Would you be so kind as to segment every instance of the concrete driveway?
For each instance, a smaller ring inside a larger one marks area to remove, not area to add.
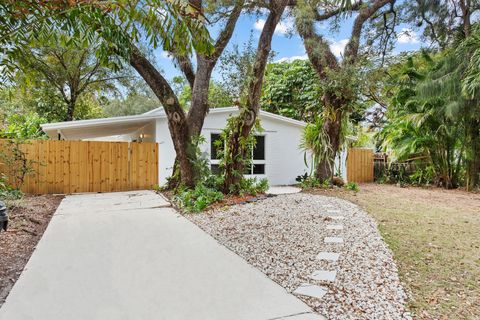
[[[311,320],[324,318],[313,313],[309,307],[223,246],[186,219],[175,212],[163,198],[150,191],[72,195],[65,198],[58,209],[21,276],[0,311],[0,320],[80,320],[159,319],[178,320],[183,319],[230,320],[234,319],[263,320],[272,319]]]

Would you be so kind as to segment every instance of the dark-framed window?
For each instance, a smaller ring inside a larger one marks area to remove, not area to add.
[[[256,143],[251,156],[251,162],[250,166],[246,167],[244,174],[249,175],[264,175],[266,171],[265,172],[266,162],[266,137],[263,135],[255,135]],[[221,141],[221,135],[218,133],[210,133],[210,162],[211,170],[213,174],[219,174],[220,172],[219,164],[220,160],[219,151],[219,143],[216,141]]]
[[[256,142],[253,152],[253,160],[265,160],[265,136],[255,136]]]
[[[210,158],[213,160],[219,160],[220,156],[219,155],[219,151],[218,142],[216,141],[221,141],[222,139],[220,134],[216,133],[211,133],[211,138],[210,145],[211,151]]]

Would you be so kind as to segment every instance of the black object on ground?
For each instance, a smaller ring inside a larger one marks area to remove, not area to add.
[[[7,231],[8,225],[8,219],[7,208],[4,202],[0,201],[0,233],[2,229],[6,231]]]

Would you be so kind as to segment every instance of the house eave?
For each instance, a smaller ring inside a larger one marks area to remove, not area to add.
[[[81,120],[66,122],[48,123],[39,125],[43,131],[59,130],[63,129],[88,127],[105,125],[106,124],[110,124],[128,122],[142,122],[156,119],[161,117],[157,115],[136,115],[134,116],[125,116],[109,118],[101,118],[97,119]]]
[[[168,118],[161,108],[157,108],[147,113],[139,115],[94,119],[73,121],[41,124],[41,129],[51,137],[53,137],[62,130],[88,128],[113,124],[132,123],[140,123],[157,119],[163,119]],[[278,121],[301,127],[305,127],[308,123],[271,113],[260,109],[260,117],[262,117]],[[239,111],[238,107],[226,107],[222,108],[213,108],[209,110],[209,114],[217,114],[238,112]]]

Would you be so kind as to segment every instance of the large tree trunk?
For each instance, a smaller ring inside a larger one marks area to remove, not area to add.
[[[470,0],[460,0],[459,3],[461,11],[461,17],[463,24],[463,31],[465,38],[469,37],[471,33],[471,14],[472,12],[471,7],[472,5]]]
[[[187,187],[194,187],[196,179],[196,174],[191,160],[195,156],[186,116],[176,96],[168,83],[150,62],[142,55],[138,49],[134,49],[130,59],[130,63],[137,71],[147,83],[164,107],[167,116],[169,129],[176,153],[178,161],[178,166],[179,170],[176,178],[178,182]]]
[[[206,115],[208,111],[208,95],[211,75],[213,68],[211,62],[200,56],[197,56],[197,65],[198,63],[197,73],[191,79],[192,94],[191,105],[187,118],[187,124],[189,136],[190,139],[200,135]],[[169,189],[174,189],[185,182],[181,181],[182,172],[185,168],[179,164],[184,159],[177,153],[174,163],[172,176],[170,178],[167,187]],[[189,152],[188,158],[191,163],[197,160],[195,150],[196,146],[192,145],[191,139],[189,142],[191,152]]]
[[[74,119],[74,115],[76,102],[75,99],[72,98],[67,104],[67,110],[64,121],[73,121]]]
[[[349,9],[343,8],[339,8],[325,11],[321,13],[317,12],[318,8],[311,6],[306,2],[297,2],[297,6],[302,6],[295,13],[295,21],[297,30],[303,41],[309,60],[322,81],[331,81],[330,75],[333,72],[341,71],[341,68],[356,63],[358,57],[358,53],[363,27],[366,21],[385,5],[389,4],[393,5],[396,0],[376,0],[368,3],[364,3],[360,1],[355,2],[350,9],[359,12],[353,22],[351,34],[349,41],[345,49],[343,60],[340,62],[330,49],[329,44],[322,35],[317,33],[315,25],[315,21],[324,21],[343,13]],[[326,134],[329,142],[329,152],[318,155],[319,161],[316,165],[316,177],[323,181],[333,178],[335,157],[340,149],[342,143],[341,138],[341,131],[342,117],[346,117],[349,111],[348,107],[351,102],[341,98],[341,93],[326,92],[322,100],[325,111],[323,130],[322,134]]]
[[[71,92],[69,100],[65,95],[64,97],[64,101],[65,101],[67,105],[67,109],[64,121],[73,121],[74,119],[75,107],[76,109],[77,96],[75,92]]]
[[[467,189],[471,190],[477,187],[480,187],[480,120],[473,120],[468,133],[469,137],[471,158],[466,160]]]
[[[340,101],[336,103],[340,104],[333,107],[334,112],[332,116],[328,117],[324,120],[323,128],[323,133],[328,137],[329,145],[329,149],[327,153],[327,157],[322,158],[317,164],[316,169],[316,178],[322,181],[332,180],[334,173],[334,163],[336,156],[340,150],[341,144],[341,136],[342,114],[343,106]]]
[[[209,110],[208,97],[209,99],[209,89],[212,72],[218,60],[232,36],[237,21],[242,11],[245,0],[238,0],[235,4],[223,29],[220,33],[214,47],[214,52],[208,55],[197,53],[196,57],[197,63],[196,73],[188,56],[176,56],[176,59],[190,86],[192,93],[191,103],[190,108],[186,117],[186,125],[189,139],[186,143],[186,154],[194,175],[192,175],[194,179],[193,184],[197,182],[198,173],[194,171],[192,163],[196,161],[197,154],[195,153],[196,146],[192,144],[192,140],[200,135],[204,122],[204,120]],[[169,182],[168,188],[173,189],[186,182],[179,178],[185,175],[183,172],[185,167],[180,164],[185,161],[184,155],[177,152],[176,158],[174,164],[173,174]],[[196,6],[201,8],[201,1],[196,1]]]
[[[266,21],[259,39],[255,60],[252,73],[252,78],[249,84],[249,90],[247,104],[240,112],[239,116],[235,120],[235,125],[232,132],[230,132],[227,142],[226,150],[228,154],[225,162],[225,172],[224,193],[236,192],[235,187],[239,183],[242,178],[244,170],[244,160],[247,156],[248,146],[244,143],[247,139],[251,131],[255,124],[260,108],[260,100],[264,74],[266,66],[271,49],[271,42],[276,27],[289,1],[287,0],[271,1],[270,12]]]
[[[223,189],[224,193],[237,193],[238,191],[237,187],[242,178],[245,171],[245,159],[251,155],[247,154],[248,150],[248,146],[245,142],[255,124],[257,115],[255,111],[248,108],[242,108],[239,115],[235,120],[235,124],[231,128],[233,131],[229,133],[226,143],[224,159],[225,163],[225,177]]]
[[[209,111],[208,98],[211,75],[216,61],[212,61],[205,57],[201,56],[197,56],[197,65],[198,63],[197,71],[193,85],[192,90],[191,106],[188,112],[188,121],[189,129],[192,135],[200,135],[206,115]]]

